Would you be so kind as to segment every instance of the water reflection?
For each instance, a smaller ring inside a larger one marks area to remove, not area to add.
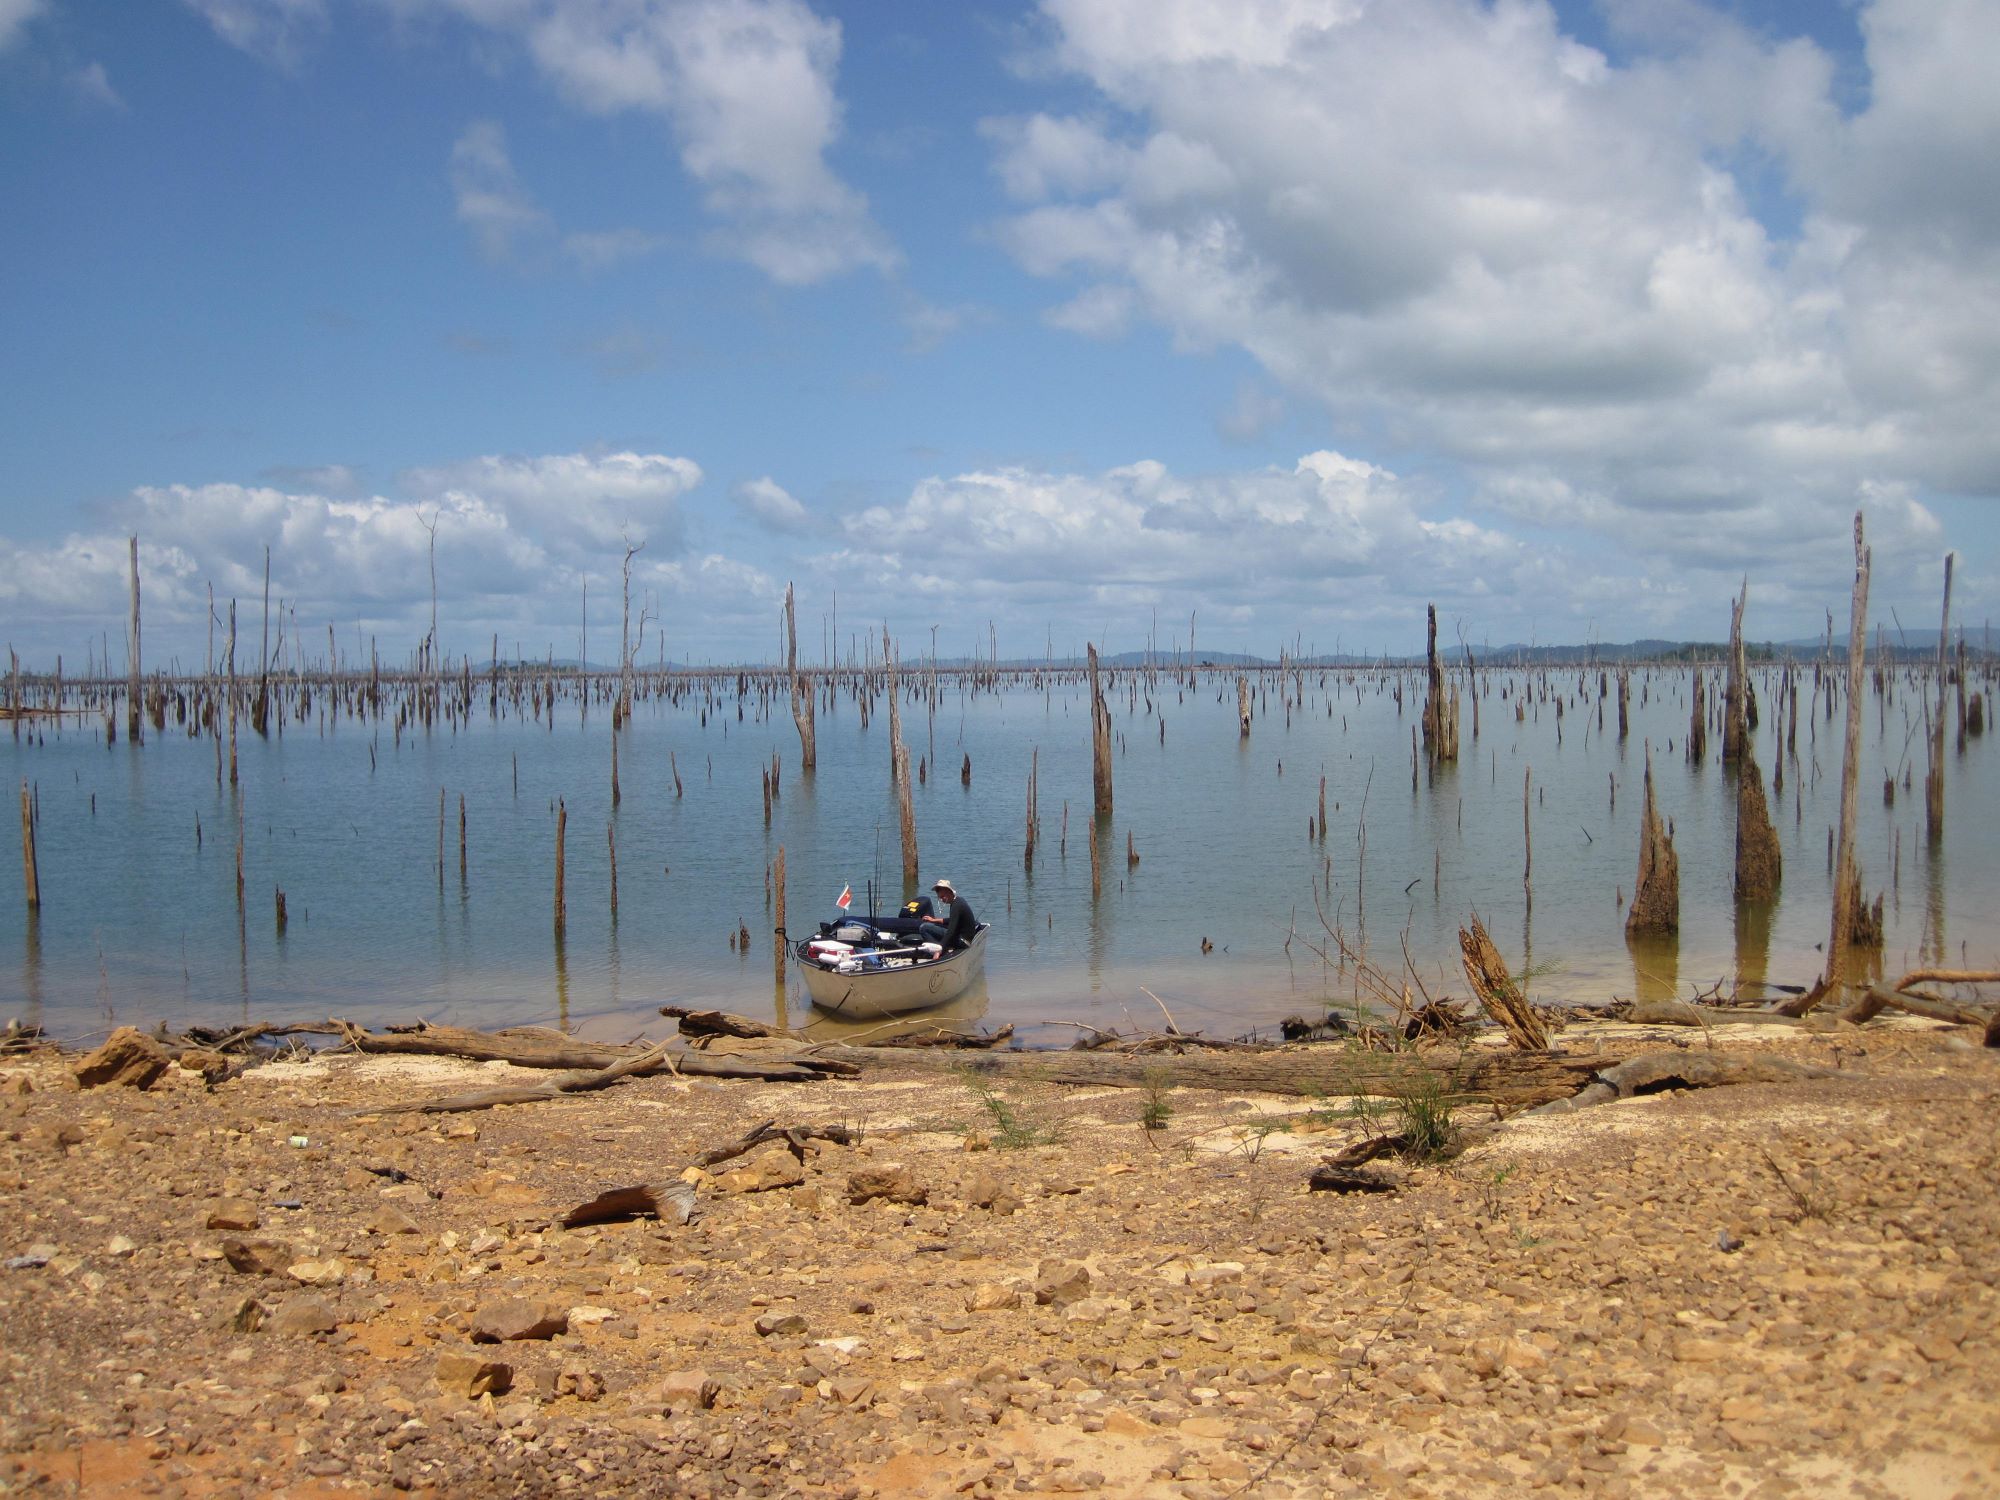
[[[1769,959],[1774,903],[1769,901],[1752,902],[1738,901],[1735,910],[1735,977],[1737,989],[1747,998],[1758,999],[1767,987],[1769,975]]]
[[[1627,947],[1632,961],[1636,999],[1642,1001],[1663,1001],[1678,998],[1679,941],[1676,937],[1645,937],[1627,936]]]
[[[813,1042],[837,1042],[860,1045],[901,1036],[946,1032],[969,1035],[977,1033],[977,1024],[987,1013],[990,1001],[986,977],[982,975],[952,1001],[910,1015],[875,1019],[843,1017],[812,1007],[801,1031]],[[779,1014],[782,1022],[785,1015],[781,993]]]

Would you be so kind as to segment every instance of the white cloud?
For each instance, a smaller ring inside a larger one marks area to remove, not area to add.
[[[702,188],[716,227],[710,239],[722,252],[745,259],[782,284],[808,284],[860,268],[891,269],[900,257],[870,216],[865,199],[830,168],[826,156],[840,135],[843,110],[834,85],[842,46],[841,27],[797,0],[431,0],[432,5],[519,40],[536,66],[573,105],[596,114],[642,111],[668,120],[685,170]],[[423,0],[404,0],[405,10],[419,8]]]
[[[509,155],[503,128],[494,120],[477,120],[467,126],[454,143],[450,154],[449,171],[458,218],[472,233],[483,255],[497,261],[510,259],[523,239],[546,231],[547,220],[520,183]]]
[[[1253,382],[1246,380],[1239,384],[1230,404],[1218,417],[1217,428],[1224,436],[1236,442],[1252,442],[1266,435],[1285,419],[1286,407],[1282,398]]]
[[[784,531],[804,531],[811,526],[811,518],[801,503],[770,477],[766,476],[742,482],[732,488],[731,497],[743,511],[774,529]]]
[[[587,272],[603,271],[630,260],[642,258],[666,246],[666,237],[632,228],[604,231],[571,231],[562,237],[562,251],[581,269]]]
[[[203,17],[224,41],[261,60],[286,68],[298,65],[306,48],[326,30],[327,18],[325,0],[183,0],[190,8]]]
[[[1870,86],[1865,108],[1845,116],[1834,101],[1834,63],[1808,40],[1764,37],[1702,4],[1611,7],[1620,62],[1578,44],[1537,0],[1488,6],[1441,0],[1366,5],[1340,0],[1043,0],[1055,61],[1096,90],[1095,108],[985,123],[999,179],[1021,203],[1000,238],[1024,269],[1076,287],[1046,321],[1093,337],[1119,333],[1134,315],[1159,323],[1183,350],[1243,348],[1282,386],[1401,447],[1437,450],[1470,471],[1478,502],[1521,523],[1595,535],[1642,567],[1638,547],[1675,549],[1689,563],[1824,523],[1837,544],[1840,515],[1873,486],[2000,495],[2000,152],[2000,95],[1983,75],[2000,48],[2000,11],[1980,0],[1875,0],[1860,11]]]
[[[487,506],[536,537],[554,554],[574,558],[620,546],[625,535],[650,538],[656,555],[677,551],[681,537],[680,500],[703,479],[701,468],[689,458],[622,452],[602,455],[571,454],[534,457],[485,456],[458,464],[408,471],[404,485],[416,494],[454,503],[465,501]]]
[[[0,0],[0,51],[4,51],[22,36],[28,22],[42,12],[45,8],[44,0]]]
[[[0,0],[0,51],[4,51],[19,39],[29,21],[45,10],[45,0]]]
[[[102,62],[93,61],[69,74],[69,84],[72,92],[79,102],[89,107],[123,111],[127,106],[110,81]]]

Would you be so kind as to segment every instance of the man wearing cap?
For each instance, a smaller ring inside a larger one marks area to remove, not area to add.
[[[977,926],[976,919],[968,903],[958,895],[951,880],[940,878],[931,888],[945,909],[942,921],[926,919],[921,926],[921,934],[926,940],[937,942],[947,954],[967,946],[971,941]]]

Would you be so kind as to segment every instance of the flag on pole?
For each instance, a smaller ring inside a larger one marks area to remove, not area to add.
[[[836,901],[836,906],[843,911],[847,910],[851,905],[853,899],[851,885],[844,885],[843,889]]]

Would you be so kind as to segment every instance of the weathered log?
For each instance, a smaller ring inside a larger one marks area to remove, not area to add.
[[[783,1141],[798,1159],[804,1160],[808,1141],[818,1139],[851,1146],[859,1139],[858,1132],[844,1124],[778,1127],[774,1120],[767,1120],[736,1140],[696,1155],[685,1174],[662,1182],[636,1184],[610,1189],[568,1211],[560,1221],[567,1228],[650,1215],[685,1225],[692,1219],[696,1203],[695,1172],[742,1155],[766,1142]]]
[[[1307,1184],[1309,1191],[1326,1191],[1342,1193],[1393,1194],[1399,1190],[1399,1184],[1379,1173],[1363,1169],[1339,1167],[1329,1162],[1324,1162],[1314,1168],[1308,1178]]]
[[[1589,1085],[1572,1096],[1548,1102],[1538,1113],[1559,1113],[1652,1093],[1756,1083],[1788,1083],[1844,1076],[1840,1071],[1777,1059],[1686,1050],[1649,1052],[1604,1069]]]
[[[680,1035],[691,1038],[705,1036],[769,1037],[784,1038],[795,1034],[737,1014],[715,1010],[699,1010],[673,1005],[658,1006],[659,1015],[678,1020]]]
[[[1842,1019],[1859,1023],[1867,1021],[1887,1009],[1955,1024],[1985,1027],[1996,1011],[1989,1007],[1974,1007],[1952,1002],[1939,997],[1889,990],[1879,986],[1870,986],[1859,1000],[1844,1013]]]
[[[1512,1045],[1521,1052],[1544,1051],[1549,1046],[1547,1030],[1516,987],[1503,959],[1476,915],[1469,930],[1461,927],[1459,935],[1464,970],[1485,1012],[1506,1031]]]
[[[1377,1052],[1341,1045],[1164,1057],[1157,1054],[997,1051],[969,1055],[875,1048],[828,1047],[820,1054],[858,1063],[968,1072],[986,1076],[1009,1074],[1054,1083],[1104,1087],[1146,1088],[1165,1080],[1166,1087],[1316,1096],[1446,1094],[1466,1103],[1483,1101],[1516,1106],[1538,1104],[1570,1094],[1618,1058],[1606,1053],[1502,1052],[1483,1049]]]

